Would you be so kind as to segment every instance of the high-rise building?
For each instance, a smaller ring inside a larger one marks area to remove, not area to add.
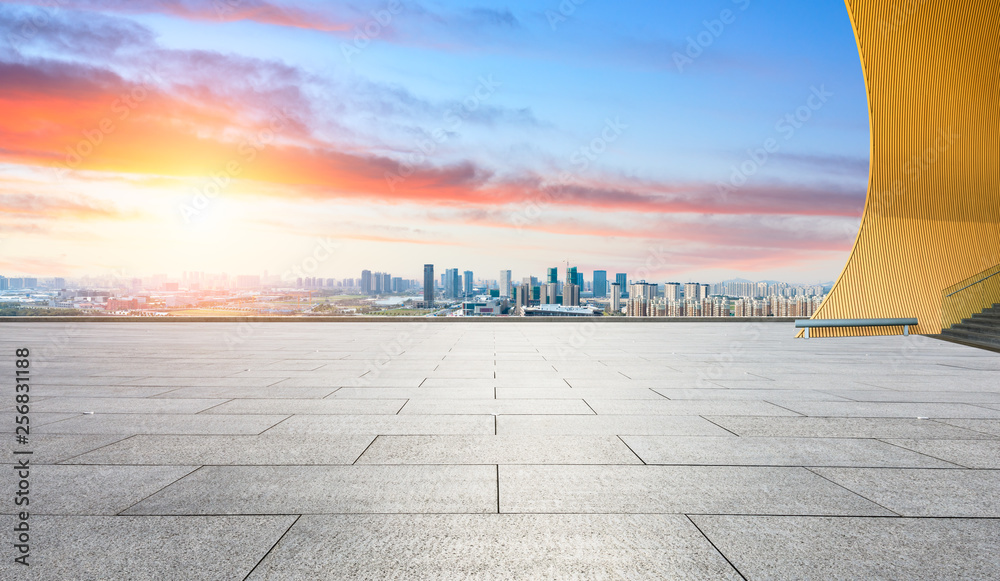
[[[511,297],[511,270],[500,270],[499,289],[499,297]]]
[[[643,317],[656,316],[651,307],[654,299],[656,298],[657,288],[656,284],[641,281],[631,284],[627,306],[627,316],[634,317]]]
[[[369,270],[363,270],[361,274],[361,291],[366,294],[370,294],[374,291],[372,272]]]
[[[580,302],[580,286],[573,284],[565,284],[563,290],[563,305],[568,306],[579,306]]]
[[[463,280],[463,293],[465,297],[471,297],[473,293],[473,280],[474,276],[472,271],[466,270],[468,271],[464,271]]]
[[[578,271],[577,267],[571,267],[567,266],[566,273],[566,277],[565,284],[577,284],[577,279]]]
[[[664,286],[664,298],[668,301],[677,301],[681,299],[681,284],[677,282],[667,282]]]
[[[446,269],[444,280],[444,287],[445,291],[444,296],[447,298],[458,298],[461,293],[461,276],[457,268],[453,268],[451,269]]]
[[[547,274],[547,278],[546,283],[558,283],[558,267],[552,267],[548,269]]]
[[[711,294],[710,285],[706,284],[700,284],[700,298],[704,299],[709,297]]]
[[[434,301],[435,278],[434,277],[434,264],[424,264],[424,277],[423,300],[426,305],[433,305]]]
[[[615,281],[619,286],[620,291],[622,294],[622,298],[628,298],[627,283],[627,273],[617,273]]]
[[[593,277],[593,296],[596,298],[602,298],[607,297],[607,271],[603,270],[595,270]]]
[[[558,285],[555,283],[545,283],[542,288],[541,304],[552,305],[558,304]]]
[[[3,276],[0,276],[0,290],[9,290],[9,283],[7,278]]]
[[[532,291],[530,276],[523,279],[521,284],[515,287],[515,301],[517,306],[523,313],[523,309],[528,307],[530,303]]]
[[[621,287],[620,283],[616,281],[610,285],[611,287],[611,298],[609,311],[612,313],[617,313],[621,311]]]
[[[701,292],[702,285],[698,283],[690,282],[684,284],[684,300],[698,300],[702,299]]]

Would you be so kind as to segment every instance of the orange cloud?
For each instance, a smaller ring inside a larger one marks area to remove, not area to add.
[[[294,186],[282,189],[281,196],[325,199],[358,198],[384,202],[467,207],[526,206],[554,206],[618,212],[859,216],[865,193],[792,186],[749,186],[722,196],[710,184],[658,183],[613,178],[559,185],[536,175],[505,177],[468,161],[439,166],[426,163],[412,167],[385,156],[358,151],[347,152],[312,137],[303,122],[260,101],[259,95],[221,98],[205,87],[188,87],[172,92],[160,86],[137,84],[105,71],[48,63],[33,65],[0,63],[0,107],[6,113],[0,121],[0,160],[54,168],[59,176],[76,169],[176,177],[204,176],[224,185],[240,179]]]

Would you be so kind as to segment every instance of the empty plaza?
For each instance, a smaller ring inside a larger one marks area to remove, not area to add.
[[[920,336],[797,340],[791,323],[527,322],[388,321],[343,323],[2,323],[0,364],[13,379],[16,349],[30,349],[30,433],[26,444],[15,443],[15,395],[12,380],[3,393],[6,464],[17,465],[15,450],[30,450],[30,568],[14,564],[16,470],[3,477],[6,556],[0,566],[2,579],[984,579],[1000,577],[1000,355]]]

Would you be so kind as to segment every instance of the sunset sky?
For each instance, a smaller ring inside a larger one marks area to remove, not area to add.
[[[418,279],[424,263],[475,271],[478,278],[495,278],[504,267],[517,279],[569,261],[584,271],[647,272],[650,280],[776,279],[808,283],[833,280],[844,264],[860,223],[868,176],[868,117],[861,66],[845,5],[839,0],[714,0],[651,2],[588,0],[484,2],[430,1],[287,2],[258,0],[43,0],[0,3],[0,274],[47,276],[114,273],[139,276],[163,272],[279,273],[303,262],[320,243],[338,245],[314,275],[357,278],[364,268]]]

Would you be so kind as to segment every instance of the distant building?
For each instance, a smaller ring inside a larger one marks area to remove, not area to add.
[[[621,305],[622,295],[621,291],[622,287],[620,283],[617,281],[611,284],[611,291],[610,312],[615,313],[619,313],[621,310]]]
[[[701,290],[703,286],[699,283],[690,282],[684,284],[684,300],[699,300],[704,297],[701,296]]]
[[[106,311],[137,310],[139,307],[139,300],[136,298],[131,298],[128,297],[124,298],[109,298],[106,303],[104,308]]]
[[[681,284],[677,282],[667,282],[664,286],[664,298],[668,301],[677,301],[681,299]]]
[[[464,297],[471,297],[473,294],[473,285],[474,275],[472,271],[466,270],[463,274],[463,293]]]
[[[569,306],[561,305],[542,305],[524,308],[522,312],[524,316],[546,316],[569,317],[588,317],[599,316],[602,311],[594,307]]]
[[[424,264],[424,273],[423,302],[429,306],[433,306],[435,291],[434,264]]]
[[[563,306],[580,306],[580,286],[573,284],[565,284],[563,291]]]
[[[608,296],[607,279],[607,271],[603,270],[595,270],[593,277],[593,296],[596,298],[604,298]]]
[[[558,285],[557,283],[547,283],[542,286],[541,301],[542,304],[548,304],[552,305],[559,304]]]
[[[499,297],[511,297],[511,270],[500,270],[499,289]]]
[[[628,298],[628,293],[627,286],[628,282],[626,273],[617,273],[615,281],[619,286],[619,288],[622,294],[622,298]]]
[[[508,300],[497,297],[495,298],[479,297],[474,300],[463,302],[463,314],[466,316],[498,316],[507,308]]]
[[[374,291],[372,272],[369,270],[363,270],[361,274],[361,284],[360,282],[361,291],[366,294],[370,294]]]
[[[656,297],[657,285],[641,281],[630,285],[629,298],[627,302],[626,313],[628,317],[648,317],[655,316],[655,311],[652,309],[653,301]]]
[[[461,284],[459,272],[457,268],[450,269],[446,269],[444,281],[444,296],[447,298],[457,298],[461,291]]]
[[[252,290],[260,288],[261,284],[260,277],[259,275],[239,275],[236,277],[237,285],[237,289],[242,290]]]

